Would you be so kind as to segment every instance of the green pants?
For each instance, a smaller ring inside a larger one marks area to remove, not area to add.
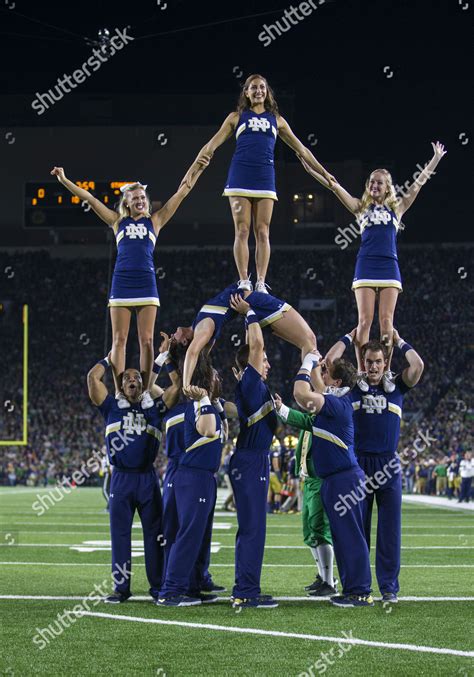
[[[322,482],[321,478],[306,477],[304,481],[302,517],[303,525],[303,533],[304,543],[310,547],[314,547],[326,543],[332,545],[332,537],[328,518],[324,510],[320,493]]]

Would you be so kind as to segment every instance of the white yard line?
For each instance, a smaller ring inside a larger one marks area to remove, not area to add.
[[[86,599],[84,596],[76,595],[0,595],[0,600],[31,600],[56,601],[69,600],[73,601]],[[466,596],[462,597],[452,596],[435,597],[423,596],[407,596],[398,598],[400,602],[457,602],[474,601],[474,596]],[[325,602],[329,602],[329,597],[291,596],[277,596],[273,598],[278,601],[288,601]],[[129,601],[135,602],[152,601],[151,596],[140,595],[131,597]],[[230,596],[219,596],[217,601],[230,602]],[[375,601],[381,601],[381,598],[374,597]]]
[[[0,566],[6,566],[10,565],[15,566],[19,565],[32,566],[45,566],[88,567],[92,566],[111,567],[110,562],[94,563],[87,562],[82,563],[56,562],[41,562],[19,561],[0,561]],[[468,568],[474,568],[474,564],[411,564],[411,565],[401,565],[402,570],[409,568],[432,568],[437,569]],[[263,568],[306,568],[315,569],[315,564],[270,564],[264,563]],[[234,568],[235,563],[211,563],[210,568]],[[145,562],[137,562],[133,561],[133,567],[145,566]],[[376,568],[373,563],[370,568]]]
[[[474,511],[474,502],[457,504],[457,499],[449,499],[445,497],[441,497],[417,495],[403,495],[402,500],[405,504],[427,505],[438,508],[448,508],[452,510],[461,510]]]
[[[277,631],[265,630],[258,628],[251,628],[227,626],[222,626],[214,624],[196,623],[150,618],[144,618],[114,614],[84,611],[82,615],[118,621],[139,622],[139,623],[174,626],[204,630],[273,637],[281,637],[314,641],[349,644],[353,646],[357,645],[378,648],[398,650],[405,650],[415,652],[459,656],[470,658],[474,657],[474,651],[465,651],[442,647],[436,647],[399,643],[378,642],[356,638],[348,638]]]
[[[3,545],[3,547],[28,547],[47,548],[51,547],[72,548],[81,548],[88,547],[88,545],[83,543],[70,543],[66,544],[62,543],[58,544],[44,543],[17,543],[10,545]],[[401,546],[401,550],[467,550],[474,549],[474,546],[461,545],[436,546]],[[266,545],[264,549],[293,550],[297,549],[306,550],[309,548],[304,545]],[[235,545],[223,545],[219,544],[219,549],[235,549]],[[137,541],[135,546],[139,548],[143,546],[143,542]]]

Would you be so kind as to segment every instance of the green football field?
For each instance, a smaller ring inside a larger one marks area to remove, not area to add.
[[[474,514],[469,511],[404,504],[400,603],[394,606],[377,602],[375,608],[341,609],[332,607],[327,600],[308,599],[303,587],[314,579],[315,570],[309,550],[302,543],[299,515],[270,515],[261,591],[281,599],[278,609],[232,609],[226,592],[218,603],[198,607],[173,609],[156,607],[147,596],[140,528],[134,529],[133,600],[116,607],[99,602],[97,596],[80,602],[98,588],[110,590],[110,547],[108,519],[100,489],[77,489],[39,518],[31,506],[43,489],[1,488],[0,493],[0,543],[1,675],[132,675],[318,675],[452,675],[460,677],[474,675],[473,626]],[[211,569],[215,581],[232,589],[236,514],[216,512]],[[64,614],[79,605],[84,615]]]

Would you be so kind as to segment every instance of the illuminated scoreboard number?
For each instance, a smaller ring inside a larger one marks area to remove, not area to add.
[[[103,227],[103,224],[87,203],[83,204],[80,198],[71,194],[61,183],[56,181],[44,183],[26,182],[25,187],[25,198],[24,225],[28,228],[90,228]],[[120,187],[133,181],[122,181],[100,182],[93,180],[82,180],[74,182],[80,187],[90,192],[113,210],[121,196]]]

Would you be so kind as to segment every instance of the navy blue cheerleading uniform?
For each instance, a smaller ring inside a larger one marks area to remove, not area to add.
[[[266,508],[269,478],[269,451],[277,424],[277,417],[270,391],[257,370],[249,364],[245,369],[235,391],[235,399],[240,422],[240,428],[235,451],[230,460],[229,475],[233,490],[238,522],[235,553],[235,584],[233,590],[233,597],[244,599],[258,597],[261,593],[260,583],[266,532]]]
[[[126,217],[120,221],[115,235],[117,247],[117,257],[114,270],[108,307],[160,306],[157,287],[153,256],[156,241],[156,237],[151,219],[143,216],[136,220]]]
[[[398,262],[396,239],[399,226],[399,221],[394,211],[385,206],[372,204],[366,212],[358,217],[359,228],[363,228],[361,236],[361,245],[357,257],[352,289],[354,290],[362,287],[377,288],[393,287],[402,291],[402,282]]]
[[[208,300],[200,309],[193,323],[192,328],[194,330],[201,320],[209,317],[214,321],[215,327],[211,340],[214,341],[218,338],[224,326],[233,319],[237,317],[238,313],[231,308],[230,303],[231,296],[237,294],[242,294],[238,288],[238,284],[234,283],[226,288],[216,296]]]
[[[225,196],[239,196],[251,198],[269,198],[277,201],[275,182],[274,157],[274,149],[278,132],[276,116],[268,111],[258,115],[248,108],[242,112],[239,118],[235,134],[236,140],[236,148],[230,166],[226,184],[223,194]]]
[[[209,412],[216,417],[216,434],[210,438],[201,436],[196,429],[200,406],[198,402],[189,402],[186,407],[184,421],[184,455],[180,455],[179,464],[174,476],[173,482],[178,520],[178,530],[169,551],[166,571],[159,597],[171,597],[198,592],[195,588],[198,584],[194,578],[196,565],[202,553],[203,543],[211,521],[216,499],[216,481],[215,474],[219,468],[222,453],[221,422],[216,409],[211,405]]]
[[[130,572],[131,562],[131,536],[134,513],[138,510],[143,530],[144,548],[146,572],[150,587],[150,594],[154,597],[158,596],[161,583],[163,566],[163,554],[158,540],[162,530],[162,503],[158,480],[153,466],[161,438],[161,427],[163,415],[160,411],[163,404],[161,398],[155,399],[155,406],[146,410],[142,410],[140,403],[130,404],[130,408],[120,409],[114,396],[108,395],[104,401],[98,408],[104,418],[106,426],[105,432],[107,452],[113,470],[110,487],[109,507],[112,549],[112,571],[121,571],[125,566]],[[126,594],[130,593],[130,576],[115,586],[116,591]]]
[[[166,438],[166,452],[168,460],[163,486],[163,517],[164,575],[166,576],[167,565],[171,546],[175,542],[179,527],[178,509],[174,483],[176,474],[180,461],[185,456],[184,427],[184,422],[187,403],[183,402],[176,405],[168,411],[163,420]],[[214,509],[210,513],[202,544],[190,582],[189,594],[192,595],[200,592],[202,587],[210,577],[209,571],[210,555]]]
[[[256,313],[260,327],[263,328],[270,325],[283,317],[284,313],[291,309],[291,305],[280,299],[268,293],[252,291],[244,300],[250,305],[252,310]]]
[[[178,517],[175,493],[174,488],[174,479],[179,463],[179,459],[185,453],[184,440],[184,414],[188,403],[178,403],[166,413],[163,422],[165,433],[165,447],[167,458],[167,463],[166,470],[163,482],[163,523],[164,575],[166,575],[167,562],[171,546],[174,542],[178,528]]]
[[[343,588],[343,594],[360,595],[368,595],[371,591],[371,577],[369,551],[365,537],[362,504],[359,493],[364,491],[364,474],[358,465],[354,450],[354,429],[351,397],[350,394],[340,397],[333,395],[325,395],[325,402],[321,410],[312,420],[313,443],[311,451],[311,455],[316,475],[323,479],[321,494],[324,508],[328,517],[333,540],[334,550]]]
[[[385,393],[381,384],[377,386],[369,386],[369,392],[362,392],[357,385],[351,392],[352,405],[354,412],[355,440],[355,449],[359,464],[369,481],[367,485],[367,494],[363,503],[365,532],[367,543],[370,549],[371,523],[374,495],[377,503],[378,514],[376,552],[376,574],[379,587],[381,593],[397,593],[399,589],[398,577],[400,570],[402,479],[400,462],[397,453],[404,395],[410,390],[399,373],[395,380],[396,388],[392,393]]]

